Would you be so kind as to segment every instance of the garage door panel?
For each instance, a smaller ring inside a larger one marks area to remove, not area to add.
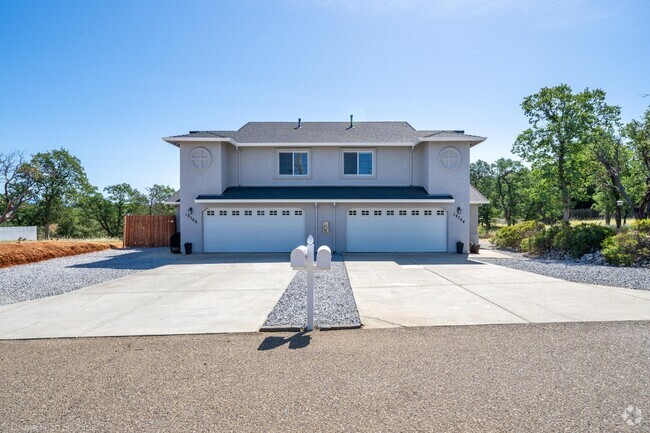
[[[204,221],[204,251],[209,252],[289,252],[304,241],[305,229],[305,221],[304,212],[300,209],[282,209],[264,208],[242,209],[223,209],[216,208],[206,210]]]
[[[352,252],[445,252],[447,248],[447,217],[443,209],[393,209],[360,208],[348,210],[346,231],[347,245],[347,251]]]

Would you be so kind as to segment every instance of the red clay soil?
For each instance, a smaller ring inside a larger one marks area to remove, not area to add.
[[[63,241],[39,241],[31,242],[16,242],[0,243],[0,268],[36,262],[53,258],[76,255],[86,253],[100,251],[112,248],[116,248],[116,244],[89,242]]]

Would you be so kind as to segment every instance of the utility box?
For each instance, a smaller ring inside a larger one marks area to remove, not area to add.
[[[307,264],[307,246],[299,246],[291,252],[290,259],[290,263],[293,270],[298,270],[305,269]]]
[[[317,250],[317,255],[316,268],[320,270],[331,270],[331,259],[332,255],[331,250],[328,246],[322,246]]]

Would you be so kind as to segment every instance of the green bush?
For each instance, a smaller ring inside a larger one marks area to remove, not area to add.
[[[650,219],[639,219],[641,220],[636,220],[631,224],[632,229],[642,233],[649,234],[650,234]]]
[[[618,234],[605,240],[603,244],[602,254],[608,263],[620,266],[629,266],[633,264],[645,261],[650,259],[650,234],[639,231],[631,231]]]
[[[573,258],[578,258],[587,253],[592,253],[601,248],[603,241],[608,238],[614,235],[614,230],[608,227],[591,224],[584,223],[574,226],[566,226],[559,230],[553,239],[552,246],[555,249],[566,252]]]
[[[565,252],[574,258],[578,258],[587,253],[592,253],[601,248],[603,241],[608,238],[614,235],[614,231],[608,227],[584,223],[574,226],[570,226],[563,223],[558,223],[539,232],[523,240],[521,244],[521,249],[532,254],[539,255],[548,253],[553,250]]]
[[[538,232],[544,229],[544,224],[534,221],[525,221],[512,226],[504,227],[498,230],[497,231],[491,241],[499,248],[505,248],[520,249],[523,240],[532,236]]]
[[[529,237],[524,239],[521,244],[521,250],[536,255],[544,254],[550,252],[553,247],[553,241],[557,234],[566,226],[563,224],[558,224],[545,228]]]

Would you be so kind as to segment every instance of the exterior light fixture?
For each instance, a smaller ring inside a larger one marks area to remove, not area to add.
[[[621,200],[617,200],[616,203],[616,205],[620,207],[621,205],[622,207],[623,201]]]
[[[459,207],[457,207],[456,211],[457,215],[461,215],[461,208]]]
[[[188,216],[191,216],[193,213],[193,208],[191,207],[189,207],[187,212]]]

